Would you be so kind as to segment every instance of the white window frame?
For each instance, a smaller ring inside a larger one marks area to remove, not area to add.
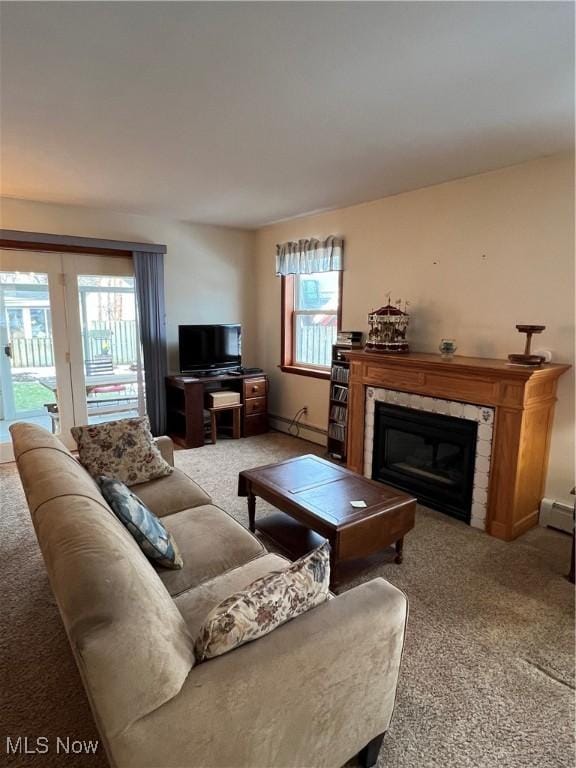
[[[297,330],[299,317],[324,315],[328,317],[334,316],[336,320],[336,329],[340,330],[342,295],[342,271],[334,270],[338,275],[338,305],[336,309],[319,310],[315,309],[296,309],[299,286],[299,280],[302,275],[294,274],[286,278],[285,290],[291,294],[287,303],[289,307],[283,320],[284,324],[290,324],[290,339],[289,360],[284,361],[283,368],[293,368],[295,373],[308,371],[329,375],[331,365],[330,357],[326,364],[314,363],[298,360],[297,354],[298,344],[298,334]]]

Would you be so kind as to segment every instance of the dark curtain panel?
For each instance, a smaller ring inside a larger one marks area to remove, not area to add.
[[[134,268],[135,275],[143,356],[147,411],[153,435],[158,436],[166,433],[166,423],[165,377],[167,374],[167,356],[164,289],[164,255],[160,253],[146,252],[133,252]]]

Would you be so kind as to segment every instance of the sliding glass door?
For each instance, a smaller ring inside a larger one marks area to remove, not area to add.
[[[134,279],[131,259],[112,257],[67,255],[62,258],[66,281],[67,304],[73,321],[69,322],[69,338],[72,362],[72,383],[74,395],[76,423],[89,424],[143,414],[145,407],[141,349],[139,337]]]
[[[43,405],[48,398],[48,393],[36,376],[41,371],[46,378],[55,376],[54,355],[48,277],[47,273],[31,272],[15,272],[1,271],[0,276],[0,313],[5,321],[0,326],[0,341],[3,352],[0,363],[1,398],[0,405],[3,421],[7,424],[19,418],[34,418],[42,413]]]
[[[124,258],[48,253],[1,251],[0,277],[0,461],[12,460],[12,453],[8,427],[17,420],[40,424],[59,436],[70,447],[75,447],[69,431],[72,425],[95,423],[144,413],[144,391],[132,262]]]
[[[62,436],[65,443],[71,447],[70,428],[73,424],[73,405],[66,332],[65,293],[61,275],[60,255],[11,251],[0,251],[0,461],[11,461],[13,457],[8,426],[17,421],[26,421],[38,424]]]

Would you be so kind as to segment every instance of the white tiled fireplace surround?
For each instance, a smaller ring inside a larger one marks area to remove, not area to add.
[[[364,475],[371,479],[374,441],[374,423],[375,403],[378,401],[399,406],[478,422],[472,504],[470,525],[485,531],[490,467],[491,462],[494,416],[494,408],[425,396],[381,388],[366,387],[364,447]]]

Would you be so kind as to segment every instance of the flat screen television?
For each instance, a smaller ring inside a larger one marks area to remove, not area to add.
[[[241,366],[241,326],[237,324],[229,324],[225,325],[179,325],[179,351],[180,369],[182,373],[233,369]]]

